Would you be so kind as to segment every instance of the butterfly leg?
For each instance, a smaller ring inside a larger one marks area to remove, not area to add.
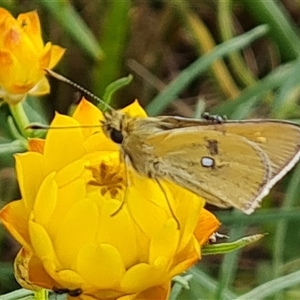
[[[172,207],[171,206],[167,196],[167,194],[164,188],[161,183],[158,179],[154,177],[155,180],[161,189],[164,195],[169,209],[172,216],[177,224],[177,228],[178,230],[180,229],[180,225],[179,221],[174,212]]]
[[[123,207],[126,201],[127,193],[128,189],[130,186],[130,181],[129,177],[128,168],[127,167],[129,163],[130,165],[129,158],[126,156],[122,156],[121,154],[121,158],[120,161],[122,160],[124,161],[125,173],[125,191],[120,205],[115,212],[112,213],[111,216],[112,217],[119,213]]]

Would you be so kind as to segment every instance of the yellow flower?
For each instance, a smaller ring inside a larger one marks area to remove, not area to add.
[[[200,259],[201,247],[220,224],[213,215],[203,209],[204,200],[182,188],[167,182],[162,182],[164,192],[154,180],[139,175],[128,166],[127,171],[120,157],[119,147],[106,137],[100,128],[77,128],[57,130],[49,130],[46,140],[30,140],[30,152],[16,155],[16,169],[22,196],[21,200],[12,202],[2,209],[0,216],[4,225],[23,247],[15,260],[15,271],[17,279],[23,287],[31,289],[45,288],[68,293],[78,299],[120,299],[124,300],[143,299],[167,299],[172,278],[186,270]],[[83,100],[72,117],[57,114],[50,126],[74,126],[99,123],[103,116],[99,110],[88,102]],[[144,112],[136,102],[123,110],[131,115],[146,116]],[[168,205],[167,200],[180,224],[179,229]],[[125,204],[119,209],[123,200]]]
[[[0,7],[0,97],[10,104],[15,104],[21,101],[27,93],[35,95],[41,95],[49,92],[49,83],[45,76],[44,68],[53,68],[58,62],[64,53],[64,49],[49,42],[44,45],[41,35],[41,31],[39,19],[36,11],[20,14],[16,19],[6,10]]]

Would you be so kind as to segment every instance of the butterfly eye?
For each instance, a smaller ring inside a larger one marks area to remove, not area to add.
[[[122,132],[113,128],[112,127],[110,134],[111,140],[116,143],[119,144],[121,144],[123,141],[124,136],[123,136]]]

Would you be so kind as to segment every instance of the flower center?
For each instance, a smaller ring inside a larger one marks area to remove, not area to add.
[[[103,162],[97,166],[90,166],[85,168],[91,171],[91,175],[94,178],[87,183],[91,185],[99,187],[101,195],[103,196],[110,192],[111,198],[115,198],[120,195],[122,195],[127,186],[126,181],[124,177],[124,169],[123,165],[119,164],[118,166],[114,165],[109,165]]]

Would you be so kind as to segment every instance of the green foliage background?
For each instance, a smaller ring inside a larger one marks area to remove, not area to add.
[[[7,8],[14,15],[36,9],[40,16],[45,42],[49,40],[68,49],[56,70],[101,97],[110,83],[129,74],[134,76],[133,82],[115,95],[112,104],[116,108],[125,106],[137,98],[150,115],[168,114],[199,118],[201,112],[207,111],[224,115],[231,119],[258,118],[275,118],[288,119],[300,123],[299,95],[300,91],[300,1],[246,0],[234,1],[230,0],[202,1],[172,0],[167,1],[151,0],[131,1],[127,0],[111,1],[100,0],[94,1],[83,0],[65,1],[30,0],[26,1],[2,0],[0,6]],[[259,209],[252,216],[246,216],[234,211],[215,211],[223,224],[221,231],[228,234],[232,240],[248,234],[269,232],[264,239],[253,245],[226,255],[205,257],[198,265],[187,272],[190,290],[176,281],[170,299],[300,299],[300,164],[275,187]],[[8,108],[3,104],[0,108],[0,206],[13,199],[17,199],[19,195],[14,174],[12,153],[26,150],[9,131],[7,124]],[[55,111],[66,113],[72,110],[79,98],[74,90],[55,80],[51,80],[52,94],[39,100],[31,99],[25,104],[29,117],[35,121],[50,121]],[[17,288],[12,273],[12,262],[18,247],[0,226],[0,295]]]

